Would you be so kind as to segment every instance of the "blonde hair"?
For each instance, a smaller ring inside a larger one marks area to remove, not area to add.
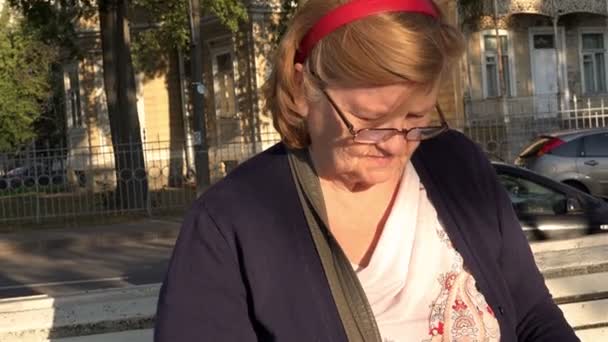
[[[457,29],[447,23],[442,14],[436,19],[429,16],[413,13],[396,12],[373,15],[348,24],[336,30],[317,43],[306,60],[304,67],[304,93],[313,97],[320,85],[314,80],[318,78],[328,85],[349,87],[360,86],[379,86],[407,82],[411,82],[424,86],[434,85],[462,54],[464,46],[462,35]],[[264,87],[265,109],[272,114],[274,126],[281,136],[284,143],[291,148],[302,148],[311,144],[305,121],[298,111],[297,98],[301,96],[302,87],[297,80],[294,59],[300,42],[308,31],[325,13],[347,1],[343,0],[307,0],[297,11],[279,45],[274,57],[271,74]],[[310,73],[314,73],[315,77],[310,77]]]

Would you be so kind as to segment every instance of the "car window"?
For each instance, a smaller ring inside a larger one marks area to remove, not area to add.
[[[576,139],[569,142],[563,144],[552,149],[549,153],[555,155],[565,157],[575,157],[579,156],[579,149],[581,141],[581,139]]]
[[[517,214],[546,215],[553,215],[564,214],[566,210],[567,195],[546,187],[530,180],[517,176],[503,173],[499,175],[499,180],[507,191]]]
[[[596,134],[584,137],[584,152],[586,157],[608,157],[608,133],[602,133],[600,134]]]

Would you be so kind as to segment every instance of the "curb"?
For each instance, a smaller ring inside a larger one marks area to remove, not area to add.
[[[545,279],[559,278],[564,277],[579,275],[606,272],[608,271],[608,262],[604,262],[599,264],[577,265],[544,269],[541,269],[541,272]]]
[[[558,305],[574,303],[580,302],[600,300],[604,299],[608,299],[608,291],[603,291],[605,292],[601,292],[586,294],[576,295],[560,297],[553,297],[554,302]]]
[[[38,296],[14,298],[0,300],[0,341],[7,342],[41,341],[47,338],[62,338],[139,329],[147,329],[153,326],[160,284],[151,284],[118,289],[110,289],[89,291],[53,298],[44,295]]]
[[[546,252],[552,252],[556,251],[601,246],[608,245],[608,233],[599,233],[578,238],[563,240],[540,242],[531,242],[530,245],[534,254]]]
[[[545,279],[557,278],[596,273],[604,273],[608,272],[608,234],[597,234],[576,239],[566,240],[562,240],[533,244],[531,245],[536,263]]]

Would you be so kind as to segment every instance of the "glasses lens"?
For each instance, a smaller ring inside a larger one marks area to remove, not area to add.
[[[364,129],[359,131],[358,131],[354,138],[355,142],[361,143],[372,144],[379,143],[387,140],[400,133],[397,129]]]

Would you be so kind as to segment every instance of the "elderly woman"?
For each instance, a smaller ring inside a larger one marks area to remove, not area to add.
[[[432,0],[308,0],[298,11],[280,45],[266,90],[267,104],[283,142],[244,163],[198,199],[185,219],[159,299],[155,338],[156,342],[183,341],[336,341],[578,341],[545,286],[508,199],[483,153],[464,136],[450,129],[436,101],[442,78],[463,52],[462,36],[446,22]]]

